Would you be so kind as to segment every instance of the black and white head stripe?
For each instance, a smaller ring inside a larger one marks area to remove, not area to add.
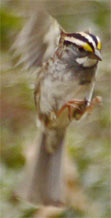
[[[64,42],[65,44],[72,43],[79,47],[81,47],[85,50],[87,51],[94,52],[96,48],[97,49],[101,50],[101,42],[99,38],[100,37],[95,36],[92,34],[84,32],[79,32],[75,33],[72,33],[66,34],[64,38]]]
[[[97,39],[96,36],[92,35],[94,34],[89,33],[89,37],[90,35],[94,41],[97,47],[98,41]]]

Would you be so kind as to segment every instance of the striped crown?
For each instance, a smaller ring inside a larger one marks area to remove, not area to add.
[[[82,32],[77,32],[75,33],[69,33],[64,36],[64,44],[67,44],[65,45],[72,43],[70,44],[74,44],[74,45],[83,49],[86,51],[91,52],[93,53],[95,50],[99,50],[100,52],[101,48],[101,42],[98,36],[96,36],[90,33]]]

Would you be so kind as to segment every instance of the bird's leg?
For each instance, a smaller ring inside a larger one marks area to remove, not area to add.
[[[77,99],[71,100],[64,104],[61,108],[56,114],[57,117],[60,116],[63,111],[67,108],[68,110],[68,116],[70,121],[72,117],[75,117],[76,119],[76,114],[79,114],[81,118],[81,116],[85,113],[88,112],[89,115],[91,113],[93,109],[96,104],[101,103],[101,101],[102,101],[100,96],[96,96],[90,103],[87,99],[81,100]],[[73,110],[74,108],[74,112]],[[80,119],[79,117],[78,119]]]
[[[68,110],[68,116],[70,121],[72,117],[72,110],[74,109],[78,109],[79,111],[79,106],[85,103],[85,100],[81,100],[75,99],[73,100],[71,100],[64,104],[61,108],[57,113],[56,115],[58,116],[56,117],[60,116],[63,111],[67,108]]]
[[[101,97],[100,96],[96,96],[95,99],[94,97],[90,103],[87,99],[83,100],[85,101],[77,106],[79,106],[79,110],[77,109],[73,111],[73,118],[76,118],[74,119],[79,120],[87,111],[88,114],[92,114],[91,113],[94,108],[96,104],[100,104],[102,101]]]

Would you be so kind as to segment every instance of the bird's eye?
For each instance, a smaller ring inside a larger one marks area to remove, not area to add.
[[[83,47],[80,47],[78,48],[80,52],[83,52],[84,51]]]

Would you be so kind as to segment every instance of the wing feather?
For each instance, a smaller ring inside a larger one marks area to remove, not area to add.
[[[31,19],[28,22],[23,28],[17,37],[14,43],[12,48],[14,51],[15,56],[20,56],[20,60],[19,60],[17,65],[21,64],[25,64],[25,68],[28,69],[32,67],[37,67],[41,66],[43,62],[47,61],[53,54],[59,42],[60,34],[60,33],[62,29],[54,18],[51,17],[47,12],[43,11],[38,11],[36,14],[32,15]]]

